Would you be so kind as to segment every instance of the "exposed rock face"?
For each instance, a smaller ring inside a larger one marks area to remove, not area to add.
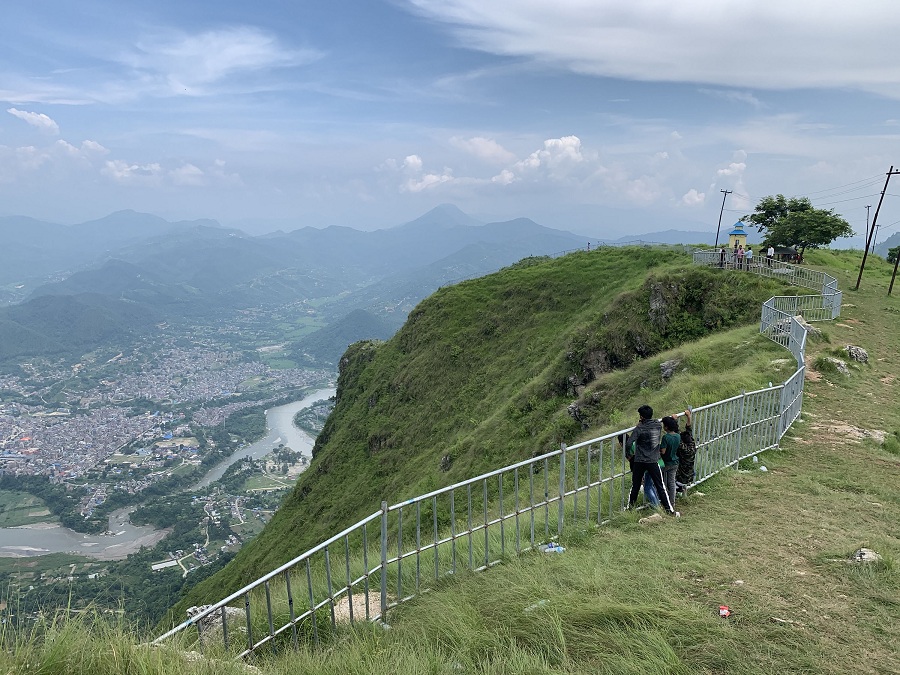
[[[850,371],[845,361],[834,357],[825,357],[826,361],[834,366],[840,374],[845,375],[850,375]]]
[[[677,368],[681,363],[681,359],[673,359],[660,363],[661,376],[663,380],[667,380],[671,378]]]
[[[222,621],[223,617],[221,609],[216,611],[195,623],[199,629],[201,640],[204,644],[208,641],[223,641]],[[246,631],[246,616],[244,611],[235,607],[225,607],[224,617],[227,624],[229,635],[233,635],[235,631]],[[203,605],[189,607],[186,611],[190,619],[209,609],[212,605]]]
[[[610,362],[609,354],[603,349],[598,349],[587,353],[582,362],[587,377],[589,381],[597,378],[600,374],[610,372],[613,368]]]
[[[850,359],[860,363],[868,363],[868,354],[863,348],[852,345],[847,345],[844,349]]]
[[[863,563],[876,562],[881,560],[882,556],[873,550],[866,548],[861,548],[854,552],[850,559],[852,562]]]
[[[822,333],[821,329],[814,325],[808,322],[800,315],[796,315],[794,318],[803,326],[805,327],[811,337],[822,337]]]
[[[575,420],[580,423],[583,429],[590,428],[584,416],[582,409],[578,403],[571,403],[567,408],[567,413]]]

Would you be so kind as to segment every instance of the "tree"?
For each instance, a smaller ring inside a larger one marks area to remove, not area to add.
[[[758,203],[753,214],[746,215],[741,220],[755,226],[760,233],[765,235],[766,244],[777,246],[788,246],[798,248],[801,257],[807,248],[817,248],[828,244],[840,237],[848,237],[854,234],[850,224],[831,209],[815,209],[807,197],[787,198],[780,194],[765,197]]]
[[[887,253],[887,262],[892,263],[896,262],[898,255],[900,255],[900,246],[895,246],[897,247],[890,248]]]

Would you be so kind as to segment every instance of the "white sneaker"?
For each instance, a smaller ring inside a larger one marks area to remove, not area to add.
[[[680,518],[681,516],[680,512],[679,511],[675,511],[674,510],[673,515],[676,518]]]

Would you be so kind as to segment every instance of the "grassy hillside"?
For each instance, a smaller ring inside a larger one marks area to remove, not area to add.
[[[739,350],[715,340],[682,355],[676,347],[715,331],[756,322],[761,302],[780,287],[751,275],[725,275],[688,266],[687,257],[669,250],[634,248],[579,253],[556,259],[529,259],[495,274],[438,291],[413,311],[404,327],[387,343],[356,343],[343,356],[335,410],[315,444],[313,462],[266,529],[219,576],[197,587],[183,604],[202,601],[244,584],[377,509],[382,500],[394,502],[554,448],[612,425],[627,426],[643,398],[664,406],[700,405],[731,395],[743,380],[749,389],[780,377],[770,363],[779,349],[756,335],[755,327],[743,329],[729,339],[757,345],[759,350]],[[678,375],[664,382],[659,363],[681,358]],[[719,374],[723,364],[734,371],[733,379],[723,382]]]
[[[36,355],[78,355],[101,346],[122,344],[150,331],[157,318],[152,308],[139,303],[101,295],[87,293],[70,296],[41,296],[20,304],[0,309],[0,362]]]
[[[807,259],[838,277],[846,301],[839,321],[821,325],[826,336],[807,345],[810,365],[838,355],[847,343],[867,348],[870,362],[850,369],[850,376],[810,368],[803,414],[779,449],[760,455],[767,472],[750,462],[711,481],[680,505],[684,517],[650,528],[637,524],[638,514],[621,514],[607,527],[586,526],[568,537],[564,555],[529,554],[479,574],[462,574],[446,580],[445,586],[391,612],[391,631],[368,625],[340,631],[323,649],[292,651],[253,662],[260,672],[273,675],[305,672],[387,674],[463,672],[496,673],[900,673],[900,483],[900,408],[893,404],[900,381],[900,344],[894,334],[900,299],[886,297],[889,267],[881,261],[870,262],[860,292],[852,291],[860,254],[816,252]],[[119,627],[90,616],[49,627],[44,639],[22,637],[0,653],[0,670],[28,675],[142,673],[247,673],[243,663],[204,659],[167,648],[151,649]],[[745,370],[760,372],[786,356],[786,351],[767,352],[749,329],[740,329],[636,362],[627,372],[611,374],[623,382],[651,375],[660,358],[679,355],[688,368],[704,369],[696,381],[711,394],[717,382],[733,394],[747,382]],[[691,374],[678,372],[665,387],[649,382],[639,393],[660,408]],[[857,566],[847,559],[861,545],[877,550],[883,558],[878,563]],[[718,615],[723,603],[734,613],[725,620]],[[739,366],[741,356],[758,354]]]
[[[357,309],[333,323],[301,339],[294,347],[294,356],[299,360],[303,360],[305,353],[321,361],[337,363],[349,344],[364,339],[384,339],[390,336],[394,331],[383,319],[365,310]]]

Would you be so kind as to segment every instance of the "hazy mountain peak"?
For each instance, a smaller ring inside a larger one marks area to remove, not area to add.
[[[483,225],[482,222],[470,216],[452,204],[441,204],[432,209],[421,216],[409,222],[399,226],[399,228],[414,228],[445,229],[462,226],[466,227]]]

